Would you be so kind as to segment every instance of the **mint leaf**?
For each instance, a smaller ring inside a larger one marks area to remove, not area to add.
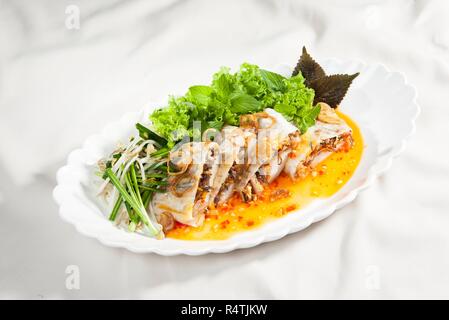
[[[285,79],[283,76],[273,72],[261,69],[260,74],[262,78],[270,89],[277,91],[284,91],[286,87],[284,83],[284,79]]]
[[[208,104],[211,95],[213,91],[213,89],[209,86],[196,85],[189,88],[188,95],[191,100],[200,104]]]
[[[274,108],[277,112],[281,113],[285,116],[289,117],[290,119],[295,115],[296,111],[296,107],[290,104],[286,104],[280,103],[282,104],[277,104]]]
[[[213,83],[213,84],[217,91],[217,95],[221,97],[227,97],[231,94],[232,90],[233,92],[231,79],[229,79],[229,75],[223,74],[222,74],[218,76],[218,77]]]
[[[251,113],[259,111],[262,109],[262,103],[251,96],[247,94],[238,92],[240,93],[233,93],[231,96],[231,105],[230,110],[235,113],[243,114],[247,113]]]
[[[306,124],[309,125],[313,125],[315,122],[320,112],[321,108],[319,105],[317,105],[308,110],[308,111],[304,116]]]

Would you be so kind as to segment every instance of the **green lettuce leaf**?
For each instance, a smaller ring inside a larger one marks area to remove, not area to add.
[[[319,111],[319,107],[314,106],[314,90],[307,87],[301,72],[289,79],[270,71],[261,69],[256,65],[244,63],[237,72],[231,73],[229,68],[222,67],[214,76],[210,86],[198,85],[190,87],[186,94],[180,97],[171,97],[166,107],[157,110],[151,114],[150,118],[153,124],[153,128],[156,133],[167,140],[169,147],[186,136],[191,137],[200,133],[193,131],[193,121],[201,121],[201,133],[210,128],[220,130],[225,124],[232,125],[238,125],[240,115],[259,112],[266,108],[273,108],[284,115],[286,119],[292,122],[303,132],[315,123]]]

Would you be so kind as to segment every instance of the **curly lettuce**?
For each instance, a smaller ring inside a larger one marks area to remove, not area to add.
[[[258,112],[266,108],[272,108],[279,112],[298,127],[301,132],[305,132],[308,128],[314,124],[320,110],[319,106],[313,106],[314,90],[306,86],[303,76],[299,73],[291,78],[286,78],[276,73],[262,69],[256,65],[244,63],[236,73],[231,73],[229,68],[222,68],[213,75],[212,83],[208,86],[202,85],[192,86],[184,96],[170,98],[167,106],[153,112],[150,117],[155,131],[168,140],[169,146],[173,146],[175,142],[180,140],[185,136],[193,137],[195,133],[193,125],[194,121],[201,121],[201,131],[211,128],[221,129],[224,124],[238,125],[240,115]]]

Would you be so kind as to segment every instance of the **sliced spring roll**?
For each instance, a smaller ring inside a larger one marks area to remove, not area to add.
[[[151,204],[154,211],[157,217],[161,217],[168,215],[172,215],[175,220],[188,225],[195,226],[199,226],[203,223],[205,211],[208,205],[210,196],[210,192],[218,167],[218,144],[213,142],[193,142],[184,144],[180,149],[171,153],[170,158],[174,164],[181,173],[170,176],[166,192],[155,194]]]
[[[263,165],[259,170],[258,175],[258,180],[261,182],[270,183],[274,181],[279,175],[283,170],[288,159],[288,155],[289,155],[292,149],[288,148],[287,149],[280,151],[277,156],[273,157],[268,163]]]
[[[246,139],[244,153],[240,156],[239,160],[234,169],[236,173],[234,176],[235,188],[236,192],[241,192],[248,183],[252,175],[254,175],[257,170],[261,165],[260,160],[258,157],[258,149],[259,145],[265,143],[263,142],[259,144],[256,133],[251,129],[243,129],[245,133]],[[265,144],[262,149],[266,149]]]
[[[221,205],[227,202],[236,190],[236,187],[242,176],[247,168],[248,149],[253,150],[257,141],[257,137],[254,130],[249,129],[239,128],[242,138],[236,146],[236,157],[231,167],[228,171],[228,174],[220,188],[216,197],[215,202],[217,205]]]
[[[279,152],[285,151],[289,144],[289,135],[297,131],[297,128],[290,123],[279,113],[272,109],[268,108],[262,112],[241,117],[241,126],[250,130],[254,130],[257,134],[257,141],[248,147],[247,158],[249,161],[244,169],[236,188],[237,191],[241,191],[245,188],[247,189],[248,182],[255,176],[258,171],[260,175],[271,174],[271,168],[275,162],[271,163],[273,159],[277,159]],[[255,186],[255,181],[253,180],[252,184],[254,188],[260,190],[260,186]],[[263,167],[265,169],[258,170]]]
[[[309,128],[305,134],[292,137],[292,151],[289,155],[285,165],[285,172],[293,178],[303,178],[309,173],[312,168],[322,161],[333,152],[349,149],[352,145],[352,131],[345,121],[338,116],[334,109],[324,103],[320,103],[321,110],[315,125]]]
[[[222,129],[219,144],[220,144],[219,159],[219,163],[216,175],[210,193],[210,204],[214,203],[218,203],[219,199],[216,197],[220,191],[226,189],[226,186],[231,189],[230,185],[225,183],[229,176],[230,170],[235,163],[245,143],[244,135],[240,128],[233,126],[226,126]],[[229,197],[225,195],[228,200]],[[228,192],[232,192],[230,189]]]
[[[276,179],[283,170],[288,158],[288,155],[290,152],[291,137],[298,134],[298,129],[284,118],[282,115],[271,109],[266,109],[266,112],[272,116],[276,120],[276,124],[273,128],[278,140],[277,145],[277,151],[273,157],[266,163],[261,166],[258,172],[259,181],[267,183],[270,183]]]

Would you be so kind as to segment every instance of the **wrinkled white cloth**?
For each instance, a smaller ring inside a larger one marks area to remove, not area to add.
[[[0,167],[4,178],[0,183],[0,212],[3,221],[0,225],[0,297],[57,298],[334,298],[449,298],[449,176],[447,131],[449,127],[449,1],[375,1],[199,1],[49,1],[12,1],[0,0]],[[282,63],[295,64],[303,44],[318,59],[336,57],[383,63],[393,70],[404,72],[417,89],[422,112],[417,124],[417,131],[404,152],[389,171],[351,204],[324,221],[304,231],[256,248],[226,254],[197,257],[161,257],[154,255],[138,255],[117,249],[110,249],[80,235],[70,226],[60,221],[51,198],[52,176],[70,150],[81,145],[84,139],[128,111],[141,109],[147,101],[162,100],[172,93],[182,93],[189,85],[209,82],[211,74],[223,65],[234,67],[245,61],[269,67]],[[79,266],[81,290],[67,290],[65,269],[70,265]],[[68,29],[66,24],[68,5],[75,5],[80,11],[80,29]]]

